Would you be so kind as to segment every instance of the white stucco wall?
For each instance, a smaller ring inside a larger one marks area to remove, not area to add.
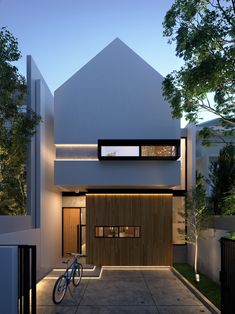
[[[55,144],[70,144],[74,143],[87,144],[93,144],[97,143],[97,139],[164,139],[171,138],[176,139],[180,137],[180,121],[177,119],[172,119],[169,106],[164,100],[162,94],[162,83],[163,77],[134,52],[121,41],[116,39],[97,55],[60,87],[55,92]]]
[[[0,244],[8,245],[36,245],[37,249],[37,263],[38,277],[42,276],[41,275],[41,241],[40,236],[41,238],[41,233],[40,229],[30,229],[26,230],[6,233],[0,235]]]
[[[56,185],[65,186],[79,186],[84,188],[111,187],[121,188],[136,187],[140,188],[145,187],[156,187],[154,188],[163,187],[169,187],[180,184],[180,161],[101,161],[55,161],[55,177],[54,181]]]
[[[115,39],[97,55],[60,87],[55,92],[55,144],[97,144],[97,139],[180,139],[180,120],[172,118],[169,104],[162,97],[162,76],[119,39]],[[99,188],[113,186],[136,188],[161,186],[168,187],[180,184],[180,167],[178,162],[174,161],[123,161],[119,162],[101,161],[59,161],[55,161],[55,185],[73,185]]]
[[[42,121],[37,129],[37,133],[35,137],[35,144],[32,148],[32,154],[35,158],[35,173],[31,173],[36,181],[30,180],[35,186],[35,209],[31,208],[33,212],[36,212],[35,217],[35,224],[37,228],[40,228],[40,263],[39,267],[41,272],[45,271],[46,272],[54,266],[57,261],[61,258],[62,228],[62,200],[61,193],[57,191],[53,183],[55,151],[54,140],[54,104],[53,97],[36,65],[31,56],[28,56],[27,64],[28,70],[28,80],[30,88],[30,94],[35,97],[32,101],[32,105],[38,114],[42,117]],[[33,207],[33,200],[30,201]]]
[[[187,189],[190,190],[195,184],[196,163],[196,126],[191,124],[188,124],[185,129],[185,131],[187,135]]]
[[[38,277],[40,277],[53,267],[61,257],[62,209],[62,198],[61,193],[57,191],[53,184],[55,151],[54,140],[54,116],[53,97],[31,56],[27,56],[27,63],[28,105],[41,116],[42,120],[37,128],[36,135],[32,137],[31,143],[29,148],[30,152],[30,156],[28,166],[28,210],[31,215],[24,217],[0,217],[0,226],[2,226],[0,233],[0,244],[25,244],[37,246],[37,265]]]
[[[203,237],[199,241],[198,270],[205,274],[213,280],[218,283],[220,283],[219,277],[219,273],[221,268],[221,250],[219,241],[221,237],[227,236],[227,231],[225,230],[213,229],[209,229],[203,232]],[[194,265],[194,248],[192,245],[188,245],[188,262],[192,265]]]

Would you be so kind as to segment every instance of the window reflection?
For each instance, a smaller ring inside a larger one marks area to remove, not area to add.
[[[109,238],[139,238],[140,236],[140,226],[99,226],[95,227],[95,235],[96,237]]]
[[[164,145],[156,145],[152,146],[141,146],[141,156],[145,156],[160,157],[168,157],[177,156],[177,151],[176,146]]]
[[[103,237],[104,235],[103,231],[103,227],[96,227],[95,230],[96,237]]]
[[[135,156],[139,156],[139,146],[102,146],[101,149],[101,156],[106,157],[116,157],[120,156],[124,157]]]
[[[134,237],[135,233],[134,235],[134,227],[120,227],[119,230],[119,236],[122,237]]]

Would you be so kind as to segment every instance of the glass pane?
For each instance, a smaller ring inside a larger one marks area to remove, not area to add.
[[[135,237],[140,237],[140,227],[135,227]]]
[[[111,227],[104,227],[104,237],[113,237],[114,230],[113,229],[115,228]]]
[[[126,226],[127,227],[120,227],[119,230],[119,236],[122,237],[134,237],[134,227],[130,227]]]
[[[86,225],[86,208],[81,208],[81,223],[82,225]]]
[[[113,227],[113,235],[114,237],[118,237],[119,235],[118,231],[118,227]]]
[[[104,157],[126,157],[139,156],[139,146],[102,146],[101,149],[101,156]]]
[[[160,145],[157,145],[153,146],[141,146],[141,156],[156,157],[169,157],[176,156],[177,151],[176,150],[176,146],[163,145],[159,146]]]
[[[95,229],[96,233],[96,237],[103,237],[104,235],[103,231],[103,227],[96,227]]]

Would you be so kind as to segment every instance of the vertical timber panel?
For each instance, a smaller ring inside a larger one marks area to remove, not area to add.
[[[96,264],[107,265],[154,265],[165,266],[172,265],[172,195],[140,194],[87,194],[87,247],[88,253],[87,262]],[[141,238],[95,238],[95,226],[134,226],[141,226]]]

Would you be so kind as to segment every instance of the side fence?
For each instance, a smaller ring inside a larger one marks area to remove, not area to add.
[[[22,314],[36,314],[36,246],[28,245],[0,245],[0,276],[2,284],[0,286],[0,313],[15,314],[15,313]]]
[[[221,271],[220,275],[221,285],[221,313],[224,314],[234,314],[235,312],[235,240],[233,240],[226,238],[221,238]]]
[[[19,245],[18,248],[19,255],[18,253],[19,281],[18,280],[19,287],[19,314],[36,314],[36,246],[28,245]]]

